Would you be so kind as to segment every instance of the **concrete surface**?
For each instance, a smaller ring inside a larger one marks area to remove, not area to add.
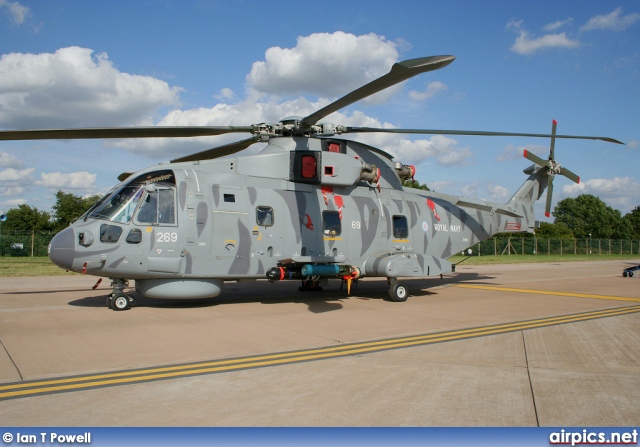
[[[629,314],[400,349],[268,367],[44,395],[0,400],[0,421],[4,426],[479,426],[638,426],[640,417],[640,313]],[[91,291],[95,277],[0,278],[0,385],[70,376],[257,355],[488,326],[614,308],[640,305],[640,279],[620,277],[626,261],[459,267],[457,275],[409,281],[413,294],[406,303],[385,302],[386,281],[366,278],[349,297],[333,282],[320,293],[297,293],[298,283],[268,283],[228,284],[219,301],[185,303],[140,299],[136,308],[120,313],[105,308],[107,285]],[[457,284],[489,286],[491,290],[460,288]],[[568,292],[569,296],[536,292]]]

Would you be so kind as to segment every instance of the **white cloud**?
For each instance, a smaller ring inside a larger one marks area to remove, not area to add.
[[[90,49],[76,47],[62,48],[54,53],[36,54],[7,54],[0,59],[0,123],[11,128],[94,127],[123,125],[204,126],[246,125],[265,122],[277,122],[288,116],[306,116],[330,103],[326,96],[343,95],[387,73],[398,57],[397,44],[375,34],[357,36],[342,32],[322,33],[298,38],[296,47],[288,49],[274,47],[267,50],[264,61],[255,63],[247,77],[248,90],[244,98],[238,98],[231,89],[224,88],[215,96],[219,102],[211,107],[172,110],[159,119],[152,117],[161,107],[177,105],[180,90],[154,78],[123,73],[117,70],[106,54],[95,55]],[[344,138],[353,138],[395,154],[401,162],[418,164],[429,157],[444,166],[467,164],[472,157],[471,149],[457,147],[457,140],[440,136],[411,141],[401,134],[347,134]],[[132,139],[107,142],[112,145],[159,160],[169,159],[247,138],[250,134],[228,134],[210,138]],[[87,173],[58,173],[40,173],[41,179],[30,184],[51,188],[88,190],[95,185],[95,175]],[[355,109],[348,114],[336,111],[321,121],[351,126],[393,128]],[[447,88],[442,82],[431,82],[423,92],[412,92],[414,99],[423,100]],[[278,93],[317,93],[321,98],[312,101],[303,97],[280,99]],[[0,152],[0,163],[17,169],[16,158],[4,157]]]
[[[13,168],[8,168],[0,171],[0,196],[11,197],[15,197],[22,194],[27,187],[33,185],[33,174],[36,168],[29,168],[20,170]],[[19,203],[26,203],[23,201]]]
[[[232,89],[228,88],[222,88],[217,96],[216,94],[214,97],[220,101],[223,101],[228,100],[226,101],[234,100],[235,98],[235,94]]]
[[[40,186],[55,189],[60,189],[65,190],[69,189],[90,190],[95,187],[96,174],[92,174],[88,172],[77,172],[65,174],[58,172],[54,172],[52,173],[41,173],[41,180],[34,183]]]
[[[54,53],[30,54],[12,53],[3,55],[0,61],[0,121],[5,128],[70,127],[128,125],[146,120],[161,107],[178,103],[179,88],[171,87],[165,82],[148,76],[132,75],[118,71],[104,52],[93,57],[91,49],[76,47],[61,48]]]
[[[609,179],[602,178],[583,181],[579,184],[572,183],[568,185],[563,186],[562,193],[570,197],[576,197],[581,194],[591,194],[598,197],[611,207],[620,210],[623,215],[627,213],[640,204],[640,184],[636,179],[629,177],[616,177]]]
[[[4,152],[0,151],[0,167],[19,168],[20,168],[24,165],[23,164],[18,158]]]
[[[513,160],[519,160],[523,158],[523,154],[524,150],[531,152],[543,158],[547,157],[549,152],[549,148],[545,146],[539,145],[531,145],[519,146],[507,145],[503,151],[496,159],[497,162],[501,162]]]
[[[8,187],[4,188],[4,191],[1,187],[0,190],[0,195],[3,196],[11,196],[13,197],[21,195],[25,191],[24,187],[15,186],[13,187]]]
[[[265,61],[254,62],[251,71],[247,76],[247,84],[250,89],[263,94],[288,95],[307,93],[333,97],[341,96],[387,73],[398,58],[397,44],[373,33],[358,36],[340,31],[333,33],[319,33],[298,37],[295,48],[270,47],[265,54]]]
[[[511,48],[512,51],[523,55],[530,54],[542,49],[551,48],[576,48],[580,46],[579,41],[570,39],[566,36],[566,33],[554,34],[549,34],[532,39],[527,31],[522,31]]]
[[[416,101],[424,101],[432,97],[436,94],[441,91],[446,91],[448,87],[443,83],[439,81],[434,81],[428,83],[425,91],[420,92],[413,90],[409,92],[409,97]]]
[[[26,204],[28,202],[24,199],[20,198],[18,199],[14,199],[1,202],[0,203],[2,207],[7,209],[16,207],[22,204]]]
[[[615,10],[608,14],[595,16],[590,19],[587,23],[580,28],[580,31],[607,30],[622,31],[640,20],[640,13],[633,13],[623,16],[622,13],[622,7],[615,8]]]
[[[519,34],[511,48],[513,52],[524,55],[531,54],[537,51],[549,48],[576,48],[580,46],[580,42],[574,39],[570,39],[565,33],[548,34],[538,37],[528,32],[523,26],[523,21],[516,21],[512,19],[507,22],[507,29],[513,30],[519,33]]]
[[[27,7],[17,2],[12,2],[5,0],[0,0],[0,9],[3,9],[10,17],[13,22],[14,23],[19,26],[23,24],[25,20],[30,14],[30,8]]]
[[[543,30],[548,32],[555,31],[560,28],[571,23],[574,20],[571,18],[565,20],[553,22],[548,24],[543,27]]]
[[[468,197],[476,199],[478,198],[478,191],[481,187],[481,183],[477,181],[467,185],[466,185],[461,188],[462,194],[464,197]]]
[[[398,160],[404,163],[416,164],[420,163],[428,158],[435,158],[438,164],[445,166],[463,165],[468,164],[473,155],[469,147],[461,148],[457,147],[457,140],[440,135],[435,135],[428,139],[422,139],[414,141],[402,138],[398,143],[391,144],[383,149],[394,155]]]
[[[494,184],[491,182],[487,184],[487,189],[490,195],[488,200],[494,202],[503,203],[507,201],[511,196],[510,192],[506,188],[499,185]]]
[[[8,168],[0,172],[0,184],[3,184],[19,182],[23,183],[26,182],[30,182],[33,172],[35,168],[29,168],[22,170],[18,170],[14,168]]]

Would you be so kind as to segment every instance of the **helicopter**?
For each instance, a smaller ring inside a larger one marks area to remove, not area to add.
[[[534,203],[547,191],[545,214],[549,217],[554,177],[560,175],[579,183],[580,177],[554,160],[555,139],[589,139],[624,144],[609,137],[557,135],[555,120],[550,134],[449,130],[352,127],[321,122],[324,117],[353,103],[417,75],[445,67],[456,59],[451,55],[418,58],[395,63],[389,72],[305,117],[287,117],[276,123],[262,123],[244,126],[150,127],[14,130],[0,130],[0,140],[157,138],[162,137],[195,137],[237,133],[250,134],[249,138],[182,157],[134,173],[126,172],[117,177],[120,182],[81,217],[53,237],[47,250],[52,263],[67,270],[111,279],[111,291],[105,304],[117,312],[132,307],[135,299],[128,293],[129,281],[135,280],[135,291],[143,297],[165,299],[209,299],[220,295],[226,281],[301,281],[300,291],[317,290],[334,278],[347,283],[347,293],[362,277],[387,277],[389,301],[405,302],[411,292],[403,278],[437,276],[456,271],[448,258],[500,232],[533,232],[535,228]],[[528,177],[507,203],[503,204],[404,187],[402,181],[415,177],[416,167],[394,160],[393,156],[376,147],[339,137],[347,133],[378,133],[545,137],[552,141],[547,161],[526,150],[523,156],[534,163],[523,171]],[[268,143],[258,154],[231,157],[257,142]]]

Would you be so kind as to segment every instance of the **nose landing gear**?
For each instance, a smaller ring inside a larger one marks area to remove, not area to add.
[[[119,311],[126,310],[130,309],[134,303],[134,299],[125,293],[123,289],[128,288],[128,281],[121,279],[112,279],[111,285],[112,287],[112,292],[107,298],[106,303],[109,308],[115,311]]]

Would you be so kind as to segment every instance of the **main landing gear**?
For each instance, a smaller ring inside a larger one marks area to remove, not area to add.
[[[112,279],[111,285],[112,287],[112,292],[107,298],[106,303],[109,308],[115,311],[127,310],[133,306],[135,300],[124,292],[124,288],[128,288],[128,281],[121,279]]]
[[[389,286],[389,300],[396,302],[402,302],[406,301],[409,296],[409,291],[405,283],[399,281],[395,278],[388,278]]]

